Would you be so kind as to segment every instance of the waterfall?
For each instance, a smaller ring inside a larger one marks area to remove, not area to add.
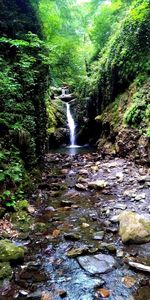
[[[73,118],[71,114],[70,108],[70,104],[68,103],[66,103],[67,111],[67,118],[70,131],[70,146],[73,147],[75,146],[75,123]]]

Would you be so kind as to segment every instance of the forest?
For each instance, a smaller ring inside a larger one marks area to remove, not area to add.
[[[150,261],[150,135],[150,0],[0,0],[0,156],[0,299],[5,300],[20,299],[58,300],[62,298],[70,300],[93,300],[106,298],[110,300],[150,300],[150,284],[149,279]]]

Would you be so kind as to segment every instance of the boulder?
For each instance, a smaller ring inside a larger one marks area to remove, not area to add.
[[[141,243],[149,242],[150,240],[150,219],[148,219],[144,216],[138,214],[131,211],[124,211],[126,212],[122,212],[119,216],[120,227],[119,228],[119,233],[123,242],[126,243],[126,242]]]
[[[7,240],[0,240],[0,260],[1,262],[5,262],[13,260],[22,259],[24,257],[25,249],[22,247],[17,246],[11,242]]]

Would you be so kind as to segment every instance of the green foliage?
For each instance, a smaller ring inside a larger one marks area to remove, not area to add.
[[[96,94],[96,97],[99,99],[98,104],[100,106],[105,106],[114,100],[117,93],[125,89],[133,80],[137,75],[142,73],[146,75],[150,70],[149,57],[150,59],[150,43],[149,45],[150,37],[149,20],[150,14],[149,5],[147,0],[142,1],[138,0],[139,1],[134,1],[127,11],[127,14],[121,19],[117,25],[115,32],[112,31],[112,33],[101,51],[99,60],[94,62],[91,68],[91,72],[92,72],[90,88],[91,94]]]
[[[149,130],[150,110],[150,106],[149,102],[150,92],[149,86],[150,84],[148,80],[145,84],[138,88],[137,92],[133,94],[131,101],[132,104],[129,107],[126,111],[124,115],[124,123],[129,125],[129,126],[137,128],[147,135],[145,136],[149,137]],[[134,81],[137,82],[137,80]]]

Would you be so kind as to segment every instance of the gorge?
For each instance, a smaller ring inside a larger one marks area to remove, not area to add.
[[[150,283],[149,279],[150,263],[150,81],[150,0],[79,0],[6,0],[1,0],[0,5],[0,92],[1,96],[0,105],[0,300],[26,299],[35,300],[100,300],[104,298],[111,300],[150,300]]]

